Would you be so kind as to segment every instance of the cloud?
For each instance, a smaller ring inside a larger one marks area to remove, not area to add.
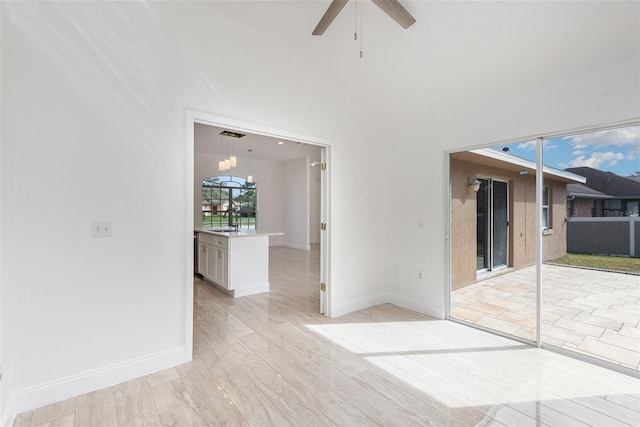
[[[536,148],[536,141],[534,140],[535,141],[530,141],[521,143],[517,145],[517,149],[526,150],[535,150]]]
[[[628,158],[622,153],[608,151],[610,152],[597,152],[591,153],[590,157],[586,157],[581,155],[572,160],[568,163],[560,163],[561,167],[565,168],[570,167],[578,167],[585,166],[597,169],[602,165],[607,166],[614,166],[621,160]]]
[[[517,144],[517,149],[522,150],[532,150],[530,151],[536,150],[536,140],[532,141],[529,141]],[[547,149],[545,150],[556,148],[558,147],[558,145],[552,144],[552,140],[544,140],[543,143],[543,149]]]
[[[568,140],[572,145],[574,149],[578,150],[586,148],[589,146],[602,147],[610,146],[623,147],[628,147],[631,152],[640,152],[640,125],[601,131],[565,137],[561,139]]]

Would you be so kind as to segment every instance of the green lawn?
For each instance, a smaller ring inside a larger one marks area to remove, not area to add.
[[[203,227],[224,227],[228,226],[229,218],[219,215],[207,216],[203,215]],[[255,226],[256,218],[254,217],[246,217],[234,216],[233,219],[234,224],[237,220],[241,227]]]
[[[592,268],[615,271],[640,273],[640,258],[623,257],[580,254],[568,254],[551,262],[555,263],[572,266]]]

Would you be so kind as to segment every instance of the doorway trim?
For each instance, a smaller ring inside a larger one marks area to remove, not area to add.
[[[185,144],[185,177],[186,189],[185,212],[186,216],[184,249],[185,259],[185,345],[189,361],[193,357],[193,301],[194,297],[193,280],[193,251],[194,211],[194,167],[195,155],[194,151],[195,143],[194,124],[200,124],[221,127],[236,131],[255,134],[318,146],[322,149],[322,163],[330,165],[331,141],[323,138],[311,136],[296,132],[263,125],[190,109],[186,109],[185,116],[186,139]],[[320,291],[320,283],[318,288],[321,293],[320,309],[322,308],[325,316],[331,317],[331,300],[330,237],[330,226],[321,232],[321,242],[320,279],[325,286],[324,291]],[[323,173],[321,181],[321,222],[326,224],[330,223],[330,168],[326,167]]]

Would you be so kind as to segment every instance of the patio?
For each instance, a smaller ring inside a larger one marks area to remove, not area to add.
[[[640,276],[545,264],[542,268],[542,342],[602,359],[635,370],[640,370]],[[534,266],[487,278],[452,292],[452,317],[499,331],[535,341],[536,333],[536,270]]]

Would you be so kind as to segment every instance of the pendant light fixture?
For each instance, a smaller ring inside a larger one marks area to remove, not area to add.
[[[235,139],[232,139],[231,144],[231,156],[229,157],[230,163],[230,167],[232,167],[232,168],[237,166],[237,159],[235,155]]]
[[[220,154],[219,158],[218,167],[219,171],[223,172],[226,170],[225,165],[225,163],[223,159],[223,137],[221,133],[220,135]]]
[[[220,155],[218,167],[220,171],[226,171],[232,168],[237,166],[237,158],[235,155],[235,140],[246,136],[246,134],[225,130],[220,133]],[[230,142],[227,138],[227,140],[223,141],[223,137],[227,137],[232,138]]]
[[[251,175],[252,171],[252,154],[253,150],[251,149],[246,150],[249,152],[249,173],[246,181],[250,183],[253,183],[253,176]]]

